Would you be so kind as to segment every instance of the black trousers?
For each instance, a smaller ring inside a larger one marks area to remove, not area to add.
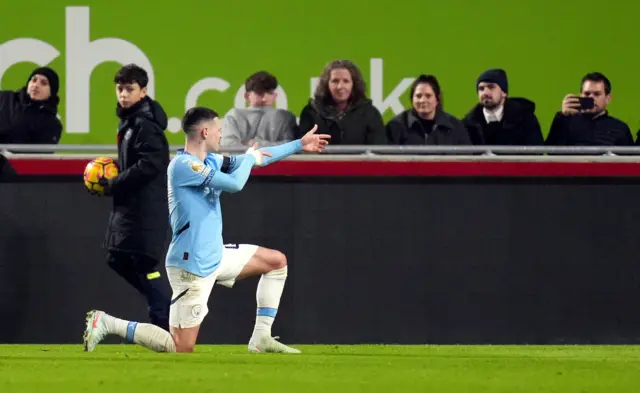
[[[168,291],[168,286],[165,281],[161,279],[162,275],[158,267],[158,261],[148,256],[124,252],[109,251],[107,255],[107,260],[109,267],[122,277],[140,293],[147,299],[149,318],[151,323],[164,329],[169,331],[169,318],[170,296],[167,295]]]

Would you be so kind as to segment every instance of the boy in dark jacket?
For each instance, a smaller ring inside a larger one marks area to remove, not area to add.
[[[105,244],[108,254],[107,260],[110,267],[147,298],[151,323],[168,330],[168,323],[170,298],[165,293],[157,266],[164,256],[168,229],[167,170],[170,159],[168,142],[164,134],[168,122],[166,114],[159,104],[146,95],[148,76],[145,70],[136,65],[131,64],[122,67],[115,77],[116,91],[118,102],[116,111],[120,120],[117,134],[119,175],[111,180],[101,179],[101,184],[105,185],[105,194],[113,197],[113,209],[110,215]]]

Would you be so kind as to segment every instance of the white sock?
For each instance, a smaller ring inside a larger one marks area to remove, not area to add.
[[[132,342],[154,351],[159,352],[176,352],[175,345],[172,335],[165,330],[152,324],[135,322],[123,320],[106,314],[103,316],[107,330],[111,334],[115,334]]]
[[[276,316],[287,276],[287,266],[267,273],[262,276],[258,284],[256,295],[257,307],[257,315],[253,333],[253,337],[265,335],[271,336],[271,327]]]

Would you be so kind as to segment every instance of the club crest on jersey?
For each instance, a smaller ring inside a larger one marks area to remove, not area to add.
[[[195,161],[190,161],[189,164],[190,167],[194,172],[199,173],[203,171],[205,167],[203,164]]]

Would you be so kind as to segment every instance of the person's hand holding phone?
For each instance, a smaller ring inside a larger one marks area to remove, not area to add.
[[[565,115],[572,115],[584,111],[588,111],[594,108],[595,103],[593,97],[580,97],[573,94],[568,94],[564,99],[562,103],[562,113]]]
[[[581,107],[580,102],[580,98],[576,95],[572,94],[568,94],[562,101],[562,113],[565,115],[572,115],[580,112]]]

